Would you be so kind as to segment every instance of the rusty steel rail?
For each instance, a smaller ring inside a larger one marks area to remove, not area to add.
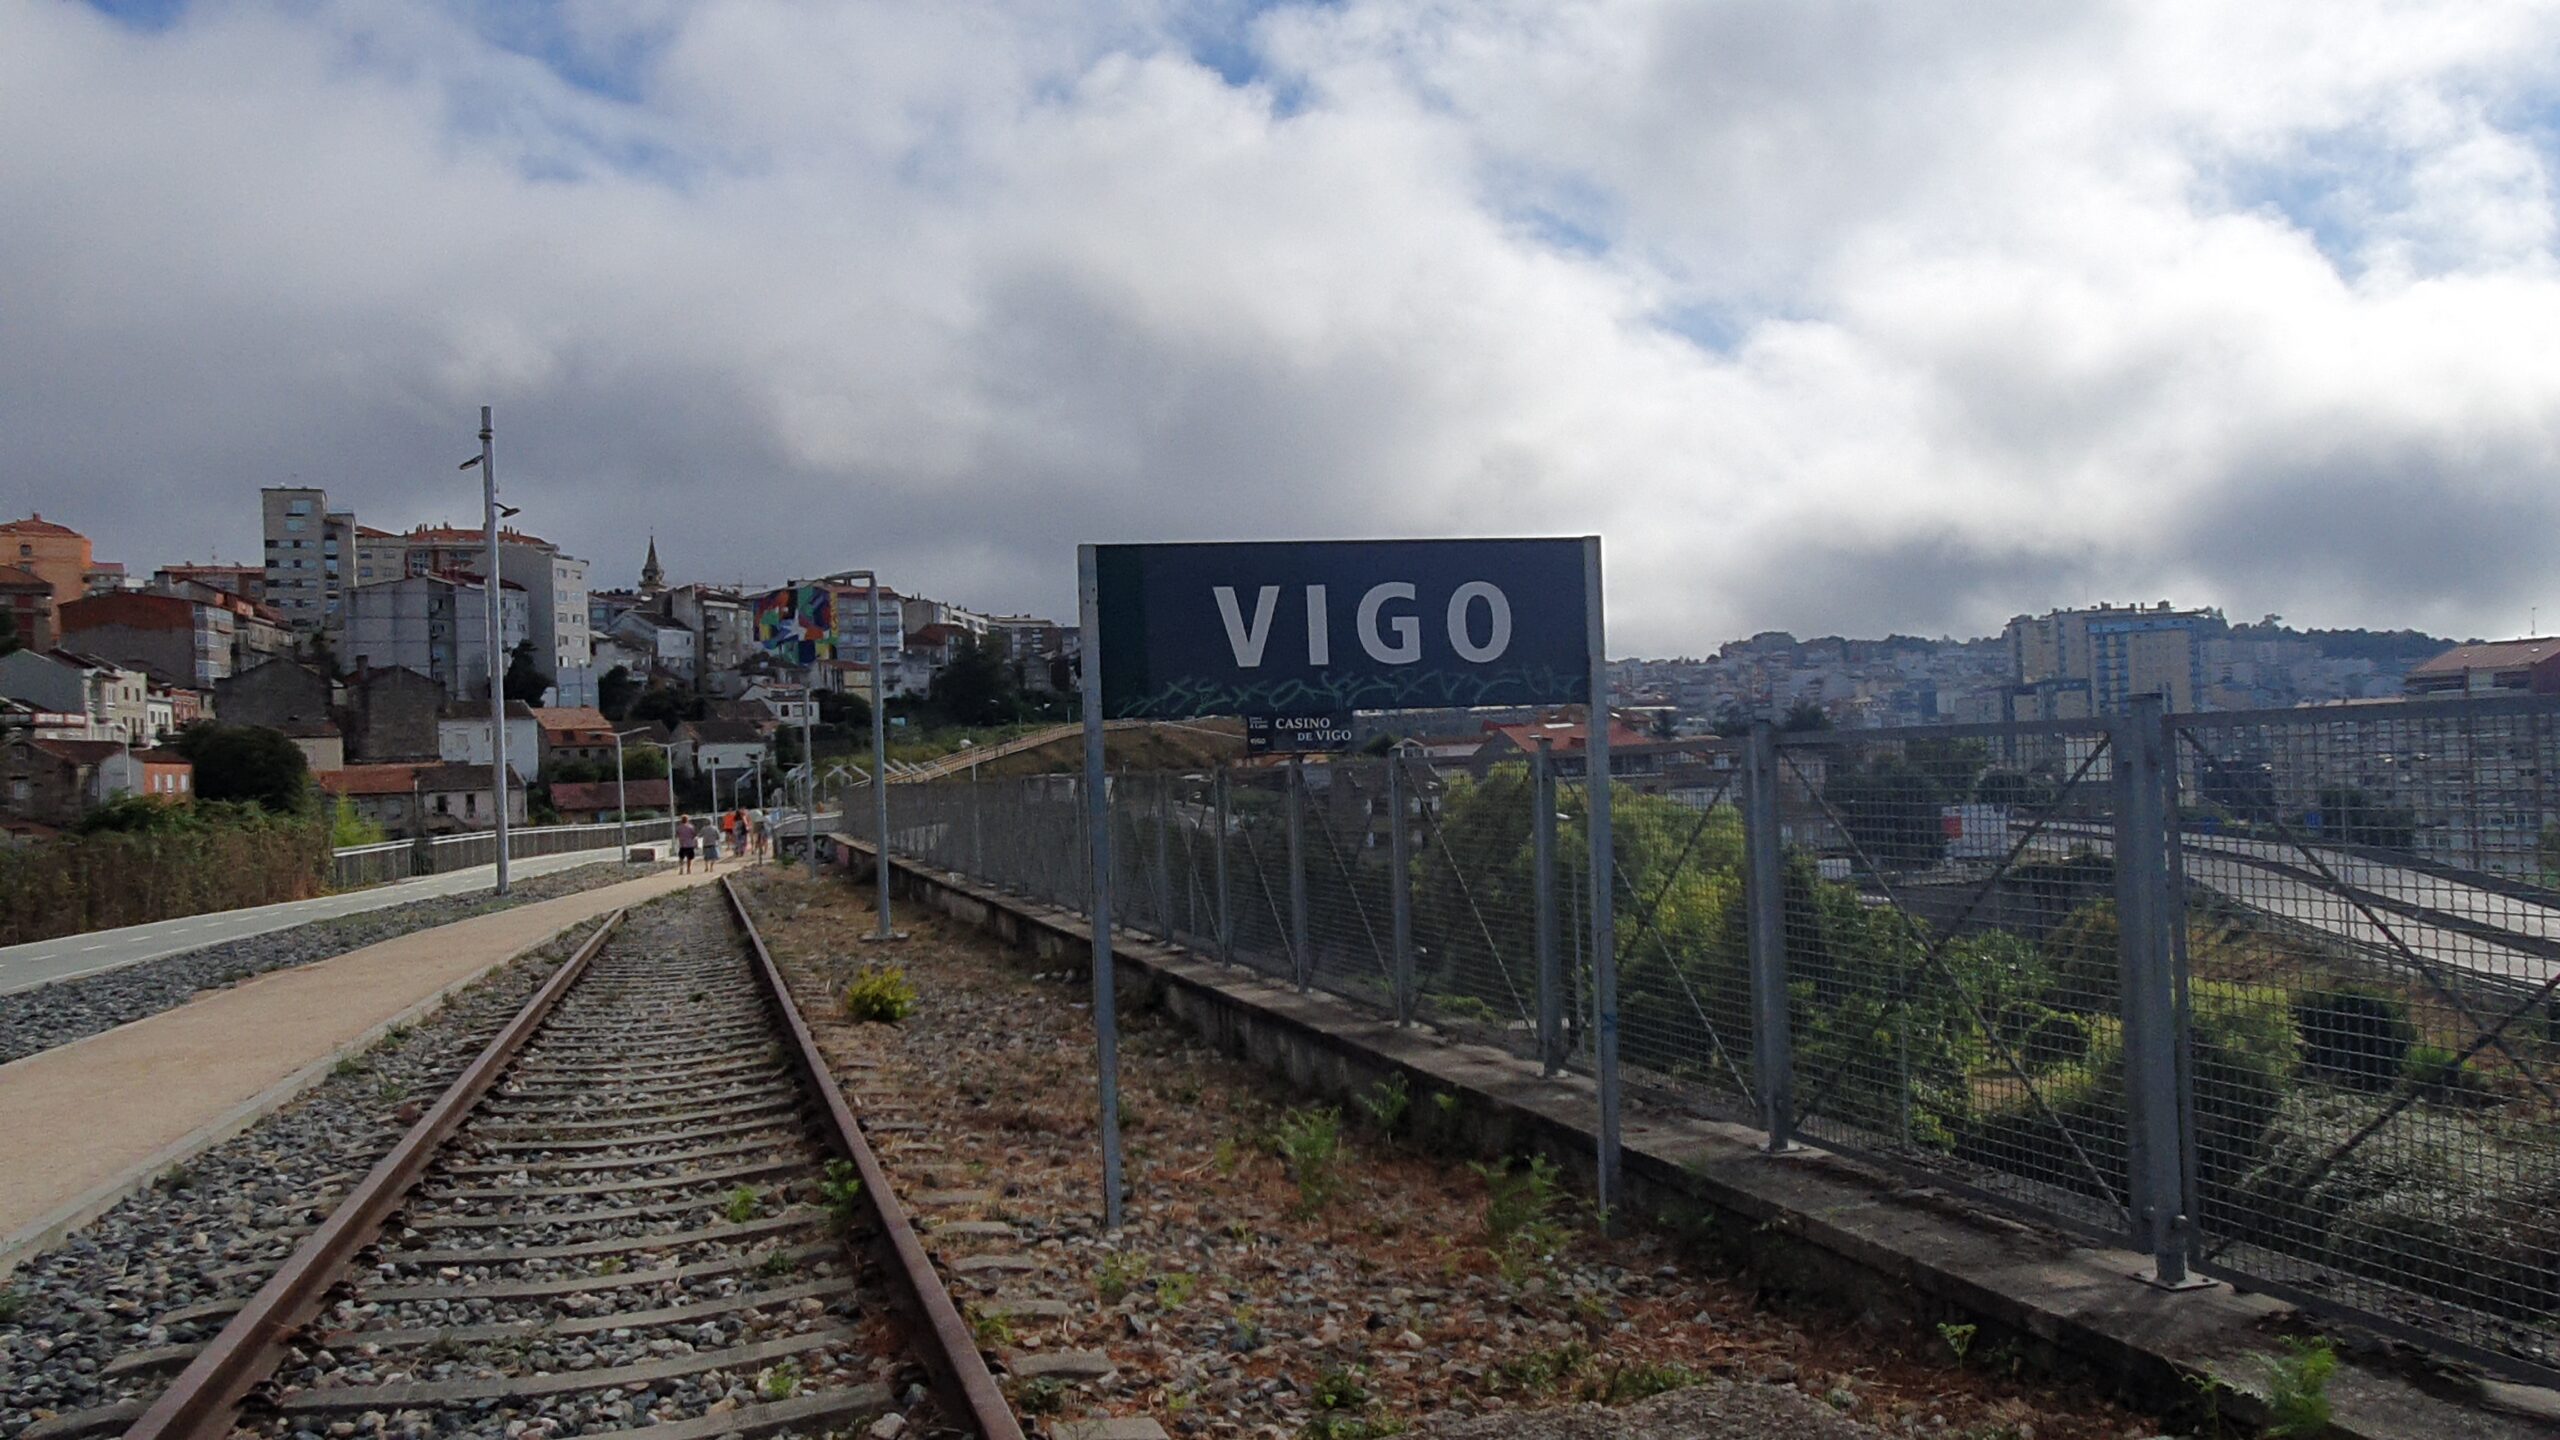
[[[125,1440],[219,1440],[230,1433],[251,1390],[272,1375],[295,1335],[316,1315],[353,1258],[370,1243],[424,1173],[432,1158],[481,1100],[620,925],[627,911],[616,909],[536,993],[441,1096],[193,1360],[126,1433]]]
[[[870,1146],[786,984],[731,877],[723,877],[722,888],[750,944],[769,999],[792,1038],[793,1059],[811,1093],[822,1100],[825,1139],[854,1164],[890,1263],[885,1268],[923,1336],[917,1351],[935,1379],[953,1419],[965,1419],[983,1440],[1024,1440],[1024,1434]]]

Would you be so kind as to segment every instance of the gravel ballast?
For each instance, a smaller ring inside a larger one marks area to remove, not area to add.
[[[119,1358],[137,1350],[202,1343],[224,1324],[232,1301],[248,1296],[364,1174],[594,926],[590,922],[476,983],[431,1017],[341,1064],[319,1086],[242,1135],[180,1166],[0,1281],[0,1435],[14,1435],[47,1417],[155,1395],[182,1363],[122,1374]]]
[[[331,958],[363,947],[519,905],[563,897],[653,872],[656,867],[599,862],[516,881],[504,900],[482,893],[432,898],[216,944],[0,996],[0,1064],[173,1009],[201,991],[226,986],[268,972]]]
[[[1925,1332],[1871,1331],[1826,1311],[1772,1309],[1752,1282],[1698,1264],[1673,1234],[1598,1235],[1582,1197],[1432,1150],[1436,1095],[1372,1092],[1359,1105],[1317,1106],[1270,1074],[1219,1055],[1161,1013],[1124,1014],[1122,1092],[1131,1199],[1126,1227],[1108,1235],[1098,1225],[1091,1032],[1085,979],[1015,955],[942,917],[902,908],[910,940],[890,950],[861,943],[873,921],[854,888],[773,873],[747,880],[762,928],[962,1303],[969,1308],[1026,1422],[1151,1417],[1179,1440],[1368,1440],[1407,1428],[1480,1440],[1601,1435],[2005,1436],[2015,1440],[2119,1440],[2157,1428],[2089,1391],[2017,1376],[2011,1359]],[[845,1023],[828,1003],[873,959],[894,960],[919,993],[915,1012],[897,1025]],[[1631,1406],[1669,1390],[1657,1424]]]

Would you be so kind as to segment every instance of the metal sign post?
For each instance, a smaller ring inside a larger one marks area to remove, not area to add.
[[[1603,615],[1600,541],[1595,536],[1586,540],[1585,605],[1590,665],[1586,778],[1591,872],[1590,929],[1593,958],[1598,1101],[1597,1208],[1604,1231],[1615,1231],[1621,1192],[1621,1165],[1618,984],[1614,916],[1614,855],[1611,825],[1611,777],[1608,736],[1611,724]]]
[[[1123,1161],[1118,1111],[1117,1036],[1113,959],[1110,842],[1105,749],[1100,599],[1095,545],[1079,549],[1079,599],[1082,636],[1082,702],[1085,748],[1084,792],[1091,877],[1092,997],[1096,1039],[1100,1133],[1103,1140],[1104,1228],[1117,1229],[1122,1224]]]

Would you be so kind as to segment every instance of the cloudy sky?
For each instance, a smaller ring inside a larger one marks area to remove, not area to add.
[[[2014,612],[2105,598],[2221,605],[2235,616],[2505,635],[2560,612],[2552,539],[2560,530],[2560,6],[2521,4],[1764,0],[1121,0],[560,0],[5,0],[0,34],[0,505],[74,523],[128,564],[256,553],[256,485],[318,483],[377,525],[473,516],[476,406],[496,406],[502,476],[527,525],[626,581],[651,530],[678,578],[761,580],[873,562],[907,585],[987,607],[1068,610],[1076,540],[1599,532],[1608,554],[1614,651],[1692,653],[1749,631],[1983,633]]]

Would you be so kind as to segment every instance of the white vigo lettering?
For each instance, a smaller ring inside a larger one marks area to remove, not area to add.
[[[1261,664],[1281,587],[1274,585],[1259,587],[1252,624],[1248,627],[1242,616],[1235,587],[1217,586],[1213,591],[1237,665],[1241,668],[1256,668]]]
[[[1412,600],[1416,594],[1416,586],[1403,582],[1385,582],[1373,587],[1365,593],[1357,609],[1355,627],[1363,647],[1373,659],[1386,664],[1407,664],[1419,661],[1421,654],[1418,618],[1408,615],[1389,617],[1385,624],[1397,637],[1395,644],[1388,643],[1379,626],[1381,606],[1389,599]]]
[[[1452,595],[1447,612],[1448,633],[1452,647],[1462,659],[1472,663],[1485,663],[1500,657],[1507,649],[1512,633],[1512,617],[1507,598],[1501,590],[1489,582],[1477,581],[1461,585]],[[1472,643],[1467,622],[1469,603],[1480,599],[1485,602],[1491,624],[1487,642],[1480,647]]]

